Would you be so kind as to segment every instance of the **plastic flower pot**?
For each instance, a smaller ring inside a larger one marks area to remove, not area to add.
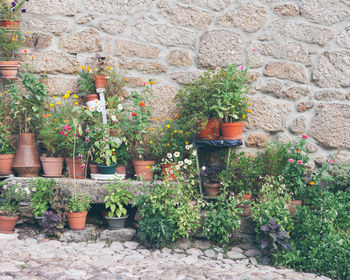
[[[65,212],[68,220],[69,226],[71,230],[84,230],[86,226],[86,219],[88,211],[84,211],[86,212],[72,213]]]
[[[98,168],[100,174],[115,174],[115,171],[117,164],[109,165],[110,166],[101,165],[97,164]]]
[[[122,217],[111,217],[105,216],[106,221],[107,219],[108,225],[110,230],[116,230],[121,229],[125,227],[125,221],[127,220],[128,216]]]
[[[215,140],[219,138],[220,126],[220,120],[218,119],[208,119],[208,120],[205,126],[203,128],[203,123],[201,123],[199,124],[201,129],[200,128],[199,135],[199,139],[204,140]]]
[[[221,129],[223,140],[235,140],[242,139],[242,135],[245,122],[239,121],[241,122],[225,123],[221,123]]]

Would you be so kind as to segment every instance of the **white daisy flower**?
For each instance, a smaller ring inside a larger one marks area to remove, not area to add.
[[[35,192],[36,190],[35,186],[33,189],[32,187],[32,191]]]
[[[171,153],[167,153],[167,156],[169,159],[172,158],[172,154]]]
[[[183,168],[186,169],[187,169],[187,165],[184,165]]]
[[[179,164],[178,166],[177,164],[175,167],[176,170],[179,170],[180,168]]]
[[[16,194],[18,192],[18,188],[16,188],[15,191]]]
[[[197,150],[193,150],[192,155],[195,156],[197,155]]]
[[[174,157],[179,157],[180,156],[180,152],[175,152],[174,155]]]
[[[94,112],[95,110],[95,108],[91,107],[89,107],[89,111]]]
[[[201,166],[203,167],[201,168],[203,171],[207,169],[206,168],[205,166]]]
[[[7,189],[7,185],[4,185],[3,188],[4,189],[6,190]]]
[[[26,187],[25,186],[24,191],[28,192],[30,190],[28,189],[30,188]]]
[[[98,106],[96,110],[98,111],[96,112],[101,112],[102,110],[100,106]]]
[[[123,110],[123,108],[122,104],[118,104],[117,108],[118,108],[119,111]]]
[[[188,162],[188,165],[191,165],[192,163],[192,161],[190,159]]]
[[[183,161],[179,161],[178,164],[180,166],[181,166],[185,163]]]
[[[23,184],[19,183],[16,185],[20,186]]]
[[[111,118],[113,122],[114,120],[114,123],[117,119],[115,115],[112,115]]]
[[[187,165],[189,160],[187,159],[186,159],[184,161]]]
[[[185,148],[187,150],[191,149],[190,148],[190,145],[186,145]]]
[[[30,193],[30,191],[25,192],[29,195]]]

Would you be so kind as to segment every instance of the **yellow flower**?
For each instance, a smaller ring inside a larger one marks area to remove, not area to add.
[[[249,110],[247,108],[243,109],[247,112],[249,112]]]
[[[112,70],[112,67],[108,67],[109,70]]]
[[[173,119],[170,119],[170,121],[173,121]]]
[[[176,113],[174,117],[177,118],[179,117]]]
[[[315,185],[315,183],[316,182],[312,181],[311,180],[310,185]]]
[[[91,69],[88,65],[86,68],[89,73]]]
[[[148,142],[151,144],[154,142],[151,140]]]
[[[155,117],[154,120],[157,121],[157,117]]]
[[[52,96],[53,99],[55,99],[55,96]]]
[[[27,32],[25,33],[29,35],[30,33],[30,31],[25,31]]]
[[[78,99],[79,97],[75,94],[74,93],[73,98]]]
[[[163,129],[160,130],[163,131]]]
[[[184,143],[187,145],[190,143],[187,141]]]
[[[167,146],[170,146],[170,143],[168,143]]]
[[[167,124],[166,127],[169,128],[170,128],[170,124]]]
[[[151,130],[154,130],[156,128],[152,127]]]
[[[252,106],[252,103],[250,101],[249,105]]]
[[[67,93],[70,94],[72,92],[68,90]]]
[[[128,78],[125,78],[125,81],[128,82],[129,81]]]
[[[174,130],[174,133],[177,133],[177,130]]]
[[[69,122],[67,121],[69,120],[64,120],[65,123]]]
[[[79,105],[79,102],[75,102],[75,105]]]
[[[242,119],[245,119],[246,117],[245,113],[244,115],[243,113]]]
[[[179,130],[179,133],[182,134],[184,132],[181,130]]]
[[[152,85],[156,84],[152,81],[149,81],[150,86],[151,85]]]
[[[55,106],[51,103],[50,106],[51,107]]]
[[[58,100],[56,104],[59,105],[62,103],[59,101]]]
[[[5,94],[7,94],[7,91],[4,91]]]
[[[85,68],[85,66],[80,66],[80,67],[83,71]]]
[[[148,165],[145,167],[148,169],[151,167]]]

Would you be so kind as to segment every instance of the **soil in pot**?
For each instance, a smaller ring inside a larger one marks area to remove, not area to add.
[[[19,177],[37,177],[39,173],[41,165],[37,151],[34,142],[34,133],[20,133],[18,136],[18,145],[13,163],[13,169],[17,172]]]
[[[64,159],[62,158],[41,157],[40,157],[41,162],[43,167],[44,175],[42,176],[51,178],[60,177],[62,176],[62,172]]]
[[[83,162],[79,159],[75,159],[74,166],[75,173],[75,177],[74,178],[73,163],[73,159],[71,158],[65,158],[66,166],[69,178],[81,179],[85,179],[86,177],[85,173],[86,167],[85,162]]]
[[[101,165],[97,164],[98,168],[100,174],[115,174],[115,171],[117,164],[109,165],[110,166]]]
[[[220,126],[220,120],[218,119],[208,119],[208,120],[205,126],[203,126],[203,123],[200,123],[199,139],[202,140],[215,140],[219,138]]]
[[[138,179],[142,179],[141,178],[146,181],[150,181],[153,179],[153,175],[154,175],[152,171],[152,167],[155,163],[155,161],[146,161],[132,160],[135,171],[135,174]]]
[[[221,127],[222,136],[223,140],[237,140],[242,139],[243,130],[245,122],[239,121],[241,122],[225,123],[221,123],[220,127]]]
[[[111,217],[105,216],[106,221],[107,219],[108,225],[110,230],[116,230],[121,229],[125,227],[125,221],[127,220],[128,216],[122,217]]]
[[[72,213],[65,212],[68,220],[69,226],[71,230],[84,230],[86,226],[86,219],[88,211],[84,211],[86,212]]]
[[[219,195],[219,191],[221,187],[221,184],[219,183],[209,183],[203,182],[203,186],[207,195],[207,196],[212,197],[217,197]]]
[[[12,167],[13,161],[15,155],[13,154],[0,154],[0,175],[3,176],[9,175],[13,173],[12,171]]]
[[[0,233],[9,234],[13,234],[16,223],[18,219],[18,217],[0,216]]]

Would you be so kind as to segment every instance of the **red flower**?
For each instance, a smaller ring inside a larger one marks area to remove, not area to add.
[[[132,117],[136,117],[137,115],[137,113],[136,112],[132,112],[131,116],[132,114]]]
[[[141,107],[145,106],[145,102],[141,101],[139,104],[140,108]]]
[[[303,133],[302,138],[307,139],[308,137],[308,136],[304,134]]]

